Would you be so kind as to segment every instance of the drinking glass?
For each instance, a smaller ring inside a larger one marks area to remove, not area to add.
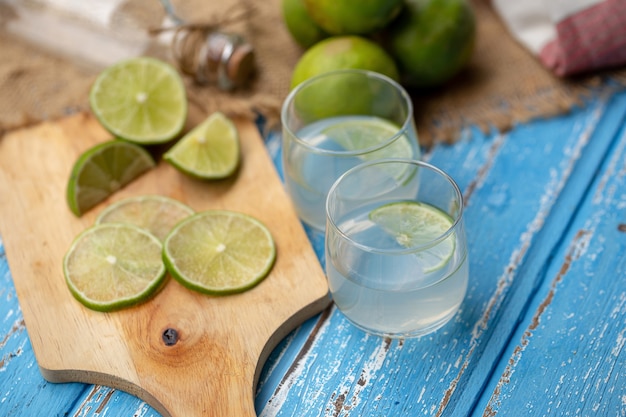
[[[329,191],[326,206],[327,219],[325,240],[326,270],[330,291],[337,307],[354,325],[372,334],[395,338],[416,337],[435,331],[449,321],[458,310],[466,294],[469,274],[466,241],[463,222],[463,201],[461,192],[452,178],[441,170],[427,163],[409,159],[383,159],[363,163],[347,171],[337,180]]]
[[[419,159],[421,155],[414,123],[412,102],[404,88],[393,80],[382,74],[363,70],[339,70],[326,73],[303,82],[292,90],[283,104],[281,115],[283,130],[282,157],[286,188],[302,221],[323,233],[325,225],[325,213],[324,206],[328,190],[337,178],[350,168],[364,161],[392,157]]]

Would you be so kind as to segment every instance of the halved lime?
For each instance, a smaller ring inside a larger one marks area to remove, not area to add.
[[[163,252],[165,264],[171,275],[183,285],[191,289],[205,293],[217,295],[242,292],[254,286],[267,276],[274,263],[276,255],[275,243],[267,227],[254,217],[238,212],[223,210],[208,210],[194,215],[180,222],[165,239]]]
[[[187,101],[185,87],[179,74],[175,68],[164,62],[150,57],[138,57],[118,62],[101,72],[92,86],[89,98],[92,111],[103,126],[115,136],[133,142],[144,144],[162,143],[171,140],[181,132],[185,124],[187,115]]]
[[[136,304],[148,299],[159,289],[164,280],[166,271],[162,258],[162,244],[156,237],[144,230],[132,225],[120,223],[109,223],[90,227],[77,236],[71,245],[63,260],[64,275],[69,289],[76,299],[89,308],[99,311],[111,311]]]
[[[394,237],[399,244],[407,248],[419,248],[425,246],[425,248],[414,253],[419,257],[425,273],[436,271],[444,266],[450,259],[455,249],[455,236],[453,232],[442,240],[436,243],[453,225],[453,221],[449,215],[429,204],[417,202],[406,202],[402,201],[383,205],[371,211],[369,215],[370,220],[378,225]]]
[[[118,140],[112,140],[94,146],[86,151],[78,158],[73,167],[68,181],[66,197],[69,207],[74,214],[79,216],[148,170],[155,166],[155,162],[150,153],[138,145]]]
[[[164,154],[164,159],[183,172],[192,176],[204,179],[218,179],[227,177],[234,173],[238,166],[240,157],[239,148],[239,137],[238,132],[233,122],[221,112],[216,112],[178,141],[169,151]]]
[[[185,204],[172,198],[160,195],[141,195],[126,198],[116,202],[106,207],[98,216],[96,220],[96,224],[107,223],[130,223],[148,231],[158,238],[163,241],[175,224],[194,213],[193,209]]]

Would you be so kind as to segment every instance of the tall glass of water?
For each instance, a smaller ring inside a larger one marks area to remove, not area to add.
[[[385,159],[366,162],[349,170],[339,178],[329,191],[326,206],[327,221],[325,242],[326,268],[330,291],[337,307],[353,324],[369,333],[392,338],[415,337],[435,331],[449,321],[458,310],[465,296],[468,282],[468,259],[463,220],[463,201],[461,192],[452,178],[438,168],[423,162],[404,159]]]
[[[318,230],[323,231],[325,226],[325,213],[324,206],[328,190],[338,177],[352,167],[365,161],[391,157],[420,159],[420,150],[414,123],[412,102],[406,91],[395,81],[381,74],[362,70],[339,70],[323,74],[302,83],[292,90],[283,104],[281,118],[283,130],[283,164],[286,187],[301,220]]]

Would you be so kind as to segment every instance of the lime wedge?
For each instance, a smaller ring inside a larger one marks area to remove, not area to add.
[[[369,215],[370,220],[377,224],[388,233],[393,236],[400,245],[407,248],[415,248],[426,247],[414,253],[419,257],[425,273],[433,272],[443,267],[450,260],[455,248],[455,235],[451,234],[439,242],[430,244],[443,236],[452,226],[453,222],[449,215],[438,209],[428,204],[416,202],[397,202],[381,206],[371,211]]]
[[[75,238],[63,260],[64,273],[67,285],[74,297],[88,308],[99,311],[111,311],[137,304],[150,298],[161,286],[166,275],[166,270],[161,257],[162,249],[161,242],[151,234],[135,226],[121,223],[111,223],[92,226],[84,231]]]
[[[248,215],[232,211],[216,210],[208,210],[194,215],[180,222],[167,237],[164,243],[163,255],[166,266],[171,275],[183,285],[190,289],[209,294],[217,295],[241,292],[254,286],[267,276],[275,261],[276,251],[273,239],[268,229],[258,220]]]
[[[116,202],[106,207],[99,215],[96,220],[96,224],[107,223],[127,223],[135,225],[148,231],[158,238],[163,241],[175,224],[194,213],[193,209],[179,201],[165,196],[157,195],[143,195],[126,198]]]
[[[174,67],[162,61],[147,57],[138,57],[119,62],[102,71],[96,79],[91,89],[89,98],[92,111],[104,128],[119,138],[142,144],[162,143],[171,140],[181,132],[185,124],[187,115],[187,101],[185,87],[179,74]]]
[[[385,119],[374,117],[357,117],[344,120],[338,123],[329,126],[321,132],[329,138],[338,144],[347,151],[363,151],[377,146],[395,135],[400,131],[400,127],[392,122]],[[414,157],[414,151],[408,136],[403,135],[389,145],[374,153],[370,152],[362,154],[360,157],[365,160],[387,158],[387,157],[408,158]]]
[[[375,151],[370,151],[398,133],[400,129],[397,125],[388,120],[376,117],[357,117],[344,120],[338,123],[331,125],[321,132],[347,151],[367,151],[357,156],[364,161],[387,158],[406,158],[411,159],[419,157],[416,146],[412,146],[410,138],[404,134],[388,145]],[[401,183],[405,182],[414,175],[415,170],[406,165],[384,165],[380,167],[381,172]]]
[[[220,112],[216,112],[178,141],[164,156],[165,160],[184,173],[202,179],[218,179],[227,177],[234,173],[239,163],[240,156],[239,151],[239,136],[236,128],[232,121]]]
[[[118,140],[112,140],[94,146],[83,153],[76,161],[71,171],[68,183],[66,196],[69,207],[74,214],[79,216],[148,170],[155,166],[155,161],[147,151],[138,145]]]

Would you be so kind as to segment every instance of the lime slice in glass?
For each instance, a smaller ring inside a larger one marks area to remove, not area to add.
[[[119,138],[138,143],[145,144],[163,143],[176,137],[184,127],[187,115],[187,101],[185,87],[179,74],[175,68],[164,62],[150,57],[138,57],[119,62],[107,68],[98,75],[91,89],[89,98],[92,111],[104,128]]]
[[[158,238],[163,241],[172,228],[180,221],[194,213],[193,209],[179,201],[162,195],[143,195],[126,198],[116,202],[106,207],[98,216],[96,220],[96,224],[107,223],[127,223],[135,225],[148,231]]]
[[[163,253],[166,266],[171,275],[183,285],[190,289],[209,294],[217,295],[242,292],[254,286],[267,276],[274,263],[276,255],[275,243],[268,229],[258,220],[246,214],[222,210],[208,210],[191,216],[179,223],[165,239]]]
[[[329,138],[338,144],[347,151],[363,151],[377,146],[399,133],[400,127],[388,120],[376,117],[355,117],[345,119],[328,127],[321,132]],[[400,158],[411,158],[415,157],[413,147],[408,136],[402,135],[389,145],[375,152],[363,153],[360,157],[365,160],[387,158],[391,157]]]
[[[99,311],[112,311],[140,303],[148,299],[160,289],[166,275],[166,271],[162,258],[162,244],[155,236],[133,225],[118,223],[109,223],[90,227],[77,236],[71,245],[63,260],[64,275],[69,289],[76,299],[89,308]]]
[[[324,129],[322,133],[346,151],[364,151],[357,156],[364,161],[376,160],[386,158],[403,158],[414,159],[419,157],[417,146],[412,146],[410,137],[403,134],[390,144],[374,151],[373,149],[400,132],[400,128],[391,121],[376,117],[364,117],[358,116],[345,119]],[[412,177],[416,170],[407,165],[381,165],[380,170],[399,183],[403,183]]]
[[[370,220],[375,223],[388,233],[393,236],[400,245],[407,248],[421,248],[414,253],[419,259],[425,273],[433,272],[445,266],[452,256],[455,249],[455,237],[454,232],[442,240],[437,242],[453,225],[453,220],[444,212],[428,204],[416,202],[396,202],[381,206],[371,211],[369,215]]]
[[[165,160],[184,173],[202,179],[219,179],[227,177],[234,173],[238,166],[240,157],[239,148],[239,135],[234,123],[222,113],[216,112],[178,141],[164,156]]]
[[[76,161],[71,171],[67,187],[66,197],[69,207],[74,214],[79,216],[148,170],[155,166],[155,162],[151,155],[141,146],[118,140],[112,140],[94,146],[83,153]]]

